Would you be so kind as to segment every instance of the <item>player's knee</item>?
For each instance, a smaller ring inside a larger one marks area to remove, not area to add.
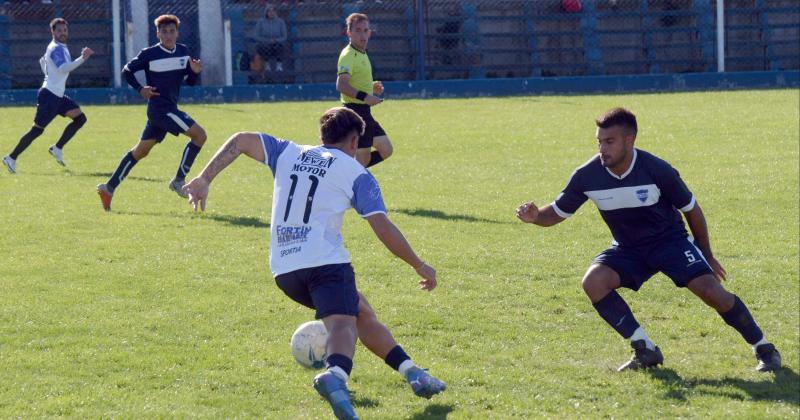
[[[87,117],[82,113],[72,120],[78,126],[76,127],[81,128],[87,121]]]
[[[192,142],[196,145],[200,147],[202,147],[207,139],[207,135],[203,128],[198,127],[197,131],[195,133],[192,137]]]
[[[132,154],[134,159],[138,161],[146,157],[149,153],[149,149],[139,147],[135,147],[131,152]]]
[[[690,290],[703,300],[714,307],[725,306],[729,298],[730,293],[725,290],[713,276],[709,275],[705,275],[692,280],[689,284]]]

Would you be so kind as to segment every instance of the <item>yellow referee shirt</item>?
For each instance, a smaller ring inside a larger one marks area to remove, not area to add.
[[[338,62],[338,70],[337,75],[348,74],[351,76],[349,83],[356,90],[365,92],[370,95],[373,94],[373,80],[371,64],[366,52],[360,51],[350,44],[341,51]],[[355,98],[342,94],[340,95],[342,103],[349,103],[364,104],[364,102]]]

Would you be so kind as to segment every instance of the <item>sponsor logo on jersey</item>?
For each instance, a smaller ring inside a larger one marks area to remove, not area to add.
[[[276,238],[279,247],[282,247],[294,244],[305,242],[308,240],[308,236],[312,229],[310,226],[288,226],[278,225],[275,230],[276,234]]]

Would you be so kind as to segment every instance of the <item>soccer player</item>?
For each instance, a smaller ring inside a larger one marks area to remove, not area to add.
[[[359,13],[353,13],[346,18],[347,32],[350,43],[341,51],[338,62],[338,74],[335,88],[341,93],[341,100],[344,106],[356,112],[364,120],[366,127],[359,140],[356,158],[363,166],[368,167],[375,165],[390,157],[393,152],[392,144],[380,124],[372,117],[371,107],[381,103],[382,99],[377,96],[384,92],[384,87],[380,81],[373,81],[371,64],[367,54],[367,44],[372,33],[367,15]]]
[[[341,107],[327,110],[320,119],[321,146],[302,146],[264,134],[243,132],[233,135],[217,152],[199,176],[193,179],[184,187],[195,210],[200,206],[204,211],[211,181],[242,153],[268,166],[275,177],[271,219],[270,266],[278,287],[291,299],[316,311],[316,318],[323,321],[329,333],[327,348],[327,370],[314,378],[314,387],[331,405],[338,418],[356,419],[346,386],[353,364],[352,360],[357,337],[371,351],[404,376],[416,395],[428,398],[445,390],[446,385],[415,365],[384,324],[379,322],[374,311],[364,296],[356,288],[355,277],[348,253],[343,244],[341,229],[344,213],[350,207],[367,220],[374,232],[389,250],[412,267],[421,278],[418,285],[428,292],[436,287],[436,271],[417,256],[398,228],[388,219],[380,189],[374,177],[353,158],[358,146],[358,139],[364,129],[364,121],[352,110]]]
[[[153,146],[163,140],[168,132],[175,136],[182,133],[190,138],[184,149],[176,174],[169,184],[169,188],[180,196],[186,198],[182,190],[186,176],[207,138],[205,131],[192,118],[177,108],[181,85],[185,78],[187,85],[194,85],[203,66],[200,60],[191,58],[187,46],[177,43],[180,21],[175,15],[162,15],[155,19],[156,33],[160,43],[144,49],[124,67],[122,74],[130,86],[137,90],[141,96],[148,100],[147,113],[148,118],[138,144],[123,157],[117,168],[106,183],[97,185],[97,191],[100,196],[103,208],[109,212],[113,195],[117,187],[139,161],[148,155]],[[139,70],[144,70],[147,85],[142,87],[134,75]]]
[[[616,108],[608,111],[596,121],[599,153],[574,171],[563,191],[554,202],[539,209],[532,201],[517,208],[517,217],[524,222],[546,227],[557,224],[574,214],[587,199],[591,199],[597,206],[614,239],[612,246],[596,256],[583,278],[582,287],[600,316],[623,337],[630,340],[634,353],[632,359],[621,366],[619,370],[647,368],[663,363],[663,356],[634,317],[629,307],[615,289],[622,287],[636,291],[651,277],[659,271],[670,277],[677,287],[685,287],[718,312],[724,321],[739,332],[752,347],[758,362],[756,370],[771,371],[781,368],[781,357],[774,345],[769,343],[743,302],[723,287],[721,281],[726,279],[726,271],[712,252],[705,218],[698,203],[676,170],[663,160],[634,146],[637,134],[637,122],[634,113],[622,108]],[[694,239],[688,236],[681,213],[688,224]]]
[[[48,149],[50,153],[60,165],[65,166],[62,150],[82,126],[86,123],[87,119],[76,102],[64,94],[66,81],[70,72],[74,70],[91,57],[93,50],[87,47],[82,48],[81,56],[73,61],[66,44],[68,37],[68,22],[62,18],[55,18],[50,23],[50,28],[53,39],[48,45],[44,56],[39,60],[42,71],[45,77],[37,96],[37,109],[33,124],[29,131],[22,136],[13,151],[3,158],[3,163],[11,174],[16,173],[16,161],[21,153],[38,137],[43,133],[46,126],[58,115],[69,117],[73,121],[66,126],[59,140]]]

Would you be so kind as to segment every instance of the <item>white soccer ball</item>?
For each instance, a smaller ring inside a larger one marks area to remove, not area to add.
[[[307,368],[315,369],[319,369],[325,366],[325,360],[327,356],[326,349],[328,333],[322,321],[309,321],[299,326],[293,334],[291,340],[291,351],[296,361],[301,365]]]

